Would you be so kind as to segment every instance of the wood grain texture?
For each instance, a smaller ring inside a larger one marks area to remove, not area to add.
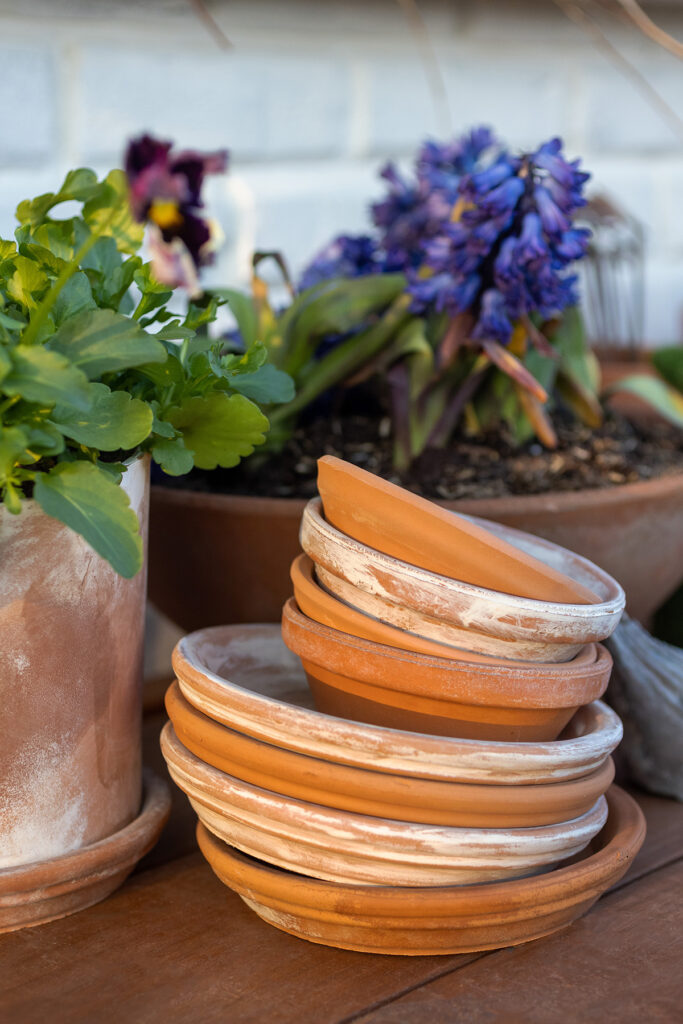
[[[365,1015],[346,1017],[361,1024],[425,1024],[466,1021],[470,1024],[547,1024],[551,1021],[604,1022],[612,1021],[672,1024],[680,1018],[683,1001],[683,977],[680,972],[683,910],[683,862],[679,862],[605,897],[597,909],[566,930],[541,941],[492,953],[467,966]]]
[[[481,998],[486,984],[505,1011],[520,993],[529,994],[543,1023],[674,1020],[679,1016],[667,1017],[670,986],[680,982],[679,962],[669,967],[671,954],[681,958],[671,934],[675,888],[682,886],[681,867],[663,867],[683,856],[683,806],[667,799],[637,795],[650,826],[647,839],[621,890],[605,897],[584,920],[556,937],[542,941],[512,951],[491,954],[408,959],[371,956],[314,946],[268,927],[220,884],[198,853],[137,873],[111,899],[74,917],[0,938],[0,1021],[15,1024],[120,1024],[121,1020],[141,1024],[201,1022],[205,1024],[334,1024],[367,1016],[369,1009],[397,1000],[405,1015],[393,1018],[409,1024],[427,1019],[401,994],[446,984],[464,984],[471,973],[497,963],[508,982],[497,983],[495,970],[473,985],[469,999]],[[649,993],[659,1017],[640,1011],[638,984]],[[601,1002],[598,983],[609,985],[611,1003]],[[157,855],[174,854],[167,833]],[[509,1021],[535,1020],[521,1013],[497,1019]],[[621,964],[612,951],[627,945]],[[668,948],[657,937],[658,928],[670,939]],[[529,962],[533,974],[516,974]],[[429,1024],[443,1018],[432,1011]]]

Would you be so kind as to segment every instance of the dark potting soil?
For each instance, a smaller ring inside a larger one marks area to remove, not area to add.
[[[316,459],[325,454],[337,456],[430,498],[442,499],[485,498],[609,487],[654,478],[670,472],[683,470],[683,431],[663,423],[634,424],[614,413],[596,430],[587,428],[568,416],[553,419],[560,445],[552,451],[534,441],[517,448],[503,432],[475,438],[456,435],[445,450],[429,449],[401,474],[393,469],[389,419],[348,413],[317,419],[298,429],[281,452],[267,458],[257,453],[232,470],[195,471],[182,478],[172,478],[159,474],[166,486],[241,495],[308,498],[316,493]]]

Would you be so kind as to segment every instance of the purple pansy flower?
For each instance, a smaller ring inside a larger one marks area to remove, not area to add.
[[[128,180],[131,209],[136,220],[150,224],[150,246],[154,273],[159,281],[172,287],[185,286],[192,296],[199,292],[197,270],[212,260],[212,225],[201,213],[202,206],[201,190],[206,174],[225,172],[228,158],[227,151],[205,154],[192,151],[173,153],[171,144],[146,134],[130,141],[126,154],[125,169]]]

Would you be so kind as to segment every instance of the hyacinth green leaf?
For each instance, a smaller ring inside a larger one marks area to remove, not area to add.
[[[144,331],[136,322],[109,309],[95,309],[71,317],[65,321],[49,342],[50,349],[63,354],[91,380],[107,372],[119,371],[149,363],[164,363],[167,357],[166,350],[162,344]]]
[[[65,356],[42,346],[31,346],[19,344],[11,352],[12,368],[3,381],[3,391],[9,395],[19,395],[26,400],[50,406],[61,404],[85,410],[90,406],[90,396],[87,379],[84,373]]]
[[[654,352],[651,357],[654,366],[667,383],[683,394],[683,345],[665,347]]]
[[[222,299],[226,301],[230,310],[234,316],[244,344],[247,348],[251,347],[257,338],[257,314],[251,296],[233,289],[213,289],[212,294],[217,295]]]
[[[190,472],[194,464],[194,453],[186,447],[182,437],[174,438],[160,438],[151,449],[152,457],[168,475],[179,476]]]
[[[169,410],[165,416],[182,435],[186,447],[194,452],[195,465],[203,469],[213,469],[219,466],[227,468],[237,465],[241,458],[251,454],[255,446],[262,444],[269,424],[267,419],[256,405],[244,396],[239,394],[228,395],[223,392],[213,392],[205,396],[197,396],[186,399],[182,404]]]
[[[229,380],[230,387],[255,402],[262,404],[280,404],[288,402],[294,398],[295,392],[294,382],[291,377],[268,362],[252,373],[238,373],[230,375]]]
[[[47,473],[36,473],[34,497],[45,513],[59,520],[82,536],[95,551],[108,561],[120,575],[130,579],[142,566],[142,543],[137,516],[129,504],[128,496],[108,473],[88,461],[61,462]]]
[[[631,376],[620,380],[607,390],[606,394],[610,395],[618,392],[625,391],[635,395],[653,407],[658,413],[677,426],[683,427],[683,396],[676,390],[657,378],[643,374]]]
[[[144,225],[137,222],[133,217],[128,198],[128,185],[125,173],[118,169],[111,171],[95,193],[83,206],[83,217],[93,231],[104,230],[115,239],[119,250],[135,256],[142,243],[144,234]]]
[[[146,403],[130,396],[127,392],[119,391],[113,392],[102,383],[91,384],[92,405],[84,414],[75,410],[58,407],[54,410],[51,420],[65,435],[80,444],[103,451],[132,450],[149,436],[153,422],[153,412]]]

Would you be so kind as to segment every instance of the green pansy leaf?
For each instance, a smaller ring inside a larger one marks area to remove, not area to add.
[[[195,452],[194,463],[201,469],[213,469],[219,466],[227,468],[237,465],[241,457],[251,454],[255,446],[263,443],[268,425],[268,421],[259,408],[241,394],[229,395],[222,392],[213,392],[205,396],[196,396],[185,400],[180,406],[172,408],[166,413],[167,418],[182,435],[186,447]]]
[[[142,375],[160,388],[168,387],[172,385],[182,383],[185,379],[185,373],[181,364],[176,356],[172,354],[168,354],[165,362],[159,363],[145,364],[137,367],[137,373]]]
[[[59,294],[52,310],[52,314],[56,325],[60,326],[66,320],[82,312],[96,308],[88,278],[84,272],[76,272],[66,283]]]
[[[25,431],[21,428],[16,426],[12,427],[3,426],[0,432],[0,485],[4,486],[8,479],[12,478],[15,468],[26,457],[29,440]]]
[[[289,402],[294,398],[295,392],[294,382],[290,376],[268,363],[252,373],[245,374],[237,373],[229,376],[228,380],[230,387],[255,402],[262,404],[279,404]]]
[[[53,456],[60,454],[65,449],[65,441],[62,433],[48,421],[39,421],[33,424],[30,422],[23,424],[27,434],[29,449],[39,452],[42,456],[46,455]]]
[[[57,277],[67,265],[66,261],[53,253],[50,249],[36,243],[24,242],[19,245],[19,253],[24,256],[34,261],[44,272],[50,276]]]
[[[10,240],[0,239],[0,263],[15,256],[17,252],[16,243]]]
[[[93,397],[91,407],[84,413],[60,407],[55,408],[51,420],[62,433],[80,444],[103,451],[131,450],[143,442],[150,434],[153,422],[152,409],[144,402],[134,398],[124,391],[112,391],[102,383],[90,384],[90,390]]]
[[[83,208],[83,217],[94,232],[104,228],[108,234],[115,238],[119,249],[131,255],[135,255],[142,244],[145,226],[135,221],[130,208],[127,179],[123,171],[116,169],[110,172],[105,180],[106,187],[101,188],[93,198],[86,202]]]
[[[155,335],[158,339],[165,340],[188,340],[194,338],[196,332],[184,326],[177,319],[172,321],[160,329]]]
[[[23,329],[26,325],[26,320],[8,316],[7,314],[0,312],[0,326],[2,326],[9,330],[17,331]]]
[[[77,218],[73,218],[68,220],[45,223],[36,228],[33,234],[35,241],[42,247],[50,250],[53,254],[68,263],[74,255],[74,246]]]
[[[13,258],[15,270],[7,285],[7,291],[11,298],[30,309],[36,307],[38,298],[46,292],[50,284],[50,280],[43,270],[31,259],[24,256],[19,255]]]
[[[60,201],[71,199],[84,202],[96,195],[100,187],[96,173],[90,168],[77,168],[68,172],[58,194]]]
[[[11,370],[12,364],[10,357],[4,346],[0,345],[0,382],[4,379]]]
[[[127,469],[125,464],[118,462],[105,462],[97,460],[96,465],[112,479],[118,484],[120,484]]]
[[[151,450],[152,457],[168,475],[177,476],[186,474],[193,468],[194,462],[193,452],[187,449],[181,436],[171,439],[163,438],[156,442]]]
[[[107,560],[120,575],[130,579],[142,566],[142,543],[137,516],[131,508],[126,494],[105,471],[89,462],[76,461],[58,464],[50,472],[36,474],[34,498],[47,514],[59,520],[82,536],[94,550]]]
[[[134,321],[111,310],[97,309],[79,314],[65,321],[49,342],[50,349],[65,355],[92,380],[106,372],[118,371],[152,362],[164,363],[168,355],[162,344],[151,337]]]
[[[39,345],[33,346],[19,344],[11,352],[12,368],[3,381],[3,391],[9,395],[19,395],[26,400],[46,405],[50,407],[58,403],[84,410],[88,408],[90,403],[90,397],[86,375],[63,355]]]

